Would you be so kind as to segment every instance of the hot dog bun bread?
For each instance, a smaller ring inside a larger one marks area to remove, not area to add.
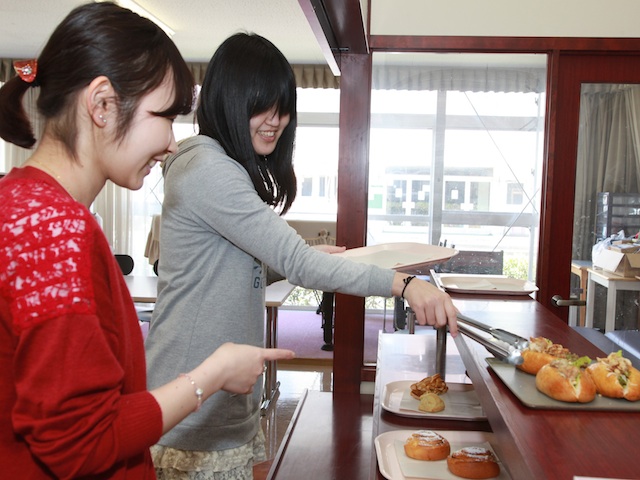
[[[528,347],[522,351],[523,363],[517,367],[521,370],[532,375],[536,375],[542,366],[547,364],[557,358],[563,358],[572,361],[577,359],[578,355],[572,353],[566,348],[559,344],[555,344],[550,340],[544,337],[531,337]]]
[[[426,377],[418,382],[414,383],[410,387],[412,397],[418,400],[426,393],[434,393],[438,395],[446,393],[448,391],[448,387],[444,380],[441,378],[440,374],[434,374],[434,375]]]
[[[565,402],[582,403],[587,403],[593,401],[596,395],[596,386],[590,374],[577,365],[578,362],[570,362],[565,359],[555,359],[550,363],[542,367],[537,373],[535,382],[537,389],[546,395],[556,400]],[[588,361],[590,360],[586,357],[582,357]]]
[[[500,474],[500,467],[496,458],[492,451],[484,447],[476,446],[462,448],[452,453],[447,459],[447,464],[449,471],[455,475],[465,478],[472,479],[484,479],[496,477]]]
[[[588,366],[587,370],[591,376],[596,386],[597,392],[603,396],[613,398],[623,398],[630,401],[635,401],[640,400],[640,371],[632,366],[631,361],[623,357],[621,351],[610,353],[606,358],[597,358],[597,361]]]
[[[436,432],[429,430],[419,430],[414,433],[406,441],[404,445],[404,449],[407,456],[414,459],[421,460],[435,461],[445,459],[450,453],[450,445],[448,440]]]

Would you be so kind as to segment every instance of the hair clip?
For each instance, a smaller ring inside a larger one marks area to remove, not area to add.
[[[24,82],[29,83],[33,83],[36,77],[37,71],[37,59],[29,59],[31,60],[18,61],[14,61],[13,65],[15,70],[17,74]]]

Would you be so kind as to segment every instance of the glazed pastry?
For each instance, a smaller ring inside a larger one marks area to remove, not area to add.
[[[492,451],[484,447],[476,446],[465,447],[454,452],[447,458],[447,464],[449,471],[455,475],[465,478],[472,479],[486,479],[496,477],[500,474],[500,467],[496,458]]]
[[[404,447],[405,452],[408,457],[419,460],[436,461],[446,459],[450,452],[450,445],[447,439],[436,432],[429,430],[419,430],[406,440]]]

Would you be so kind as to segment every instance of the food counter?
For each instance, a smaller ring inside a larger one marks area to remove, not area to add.
[[[472,431],[475,439],[482,432],[498,456],[508,478],[521,480],[546,478],[573,480],[575,476],[601,477],[627,479],[638,477],[637,463],[630,458],[630,453],[640,442],[640,411],[620,411],[573,408],[569,409],[532,408],[524,405],[486,361],[491,355],[479,343],[462,336],[448,340],[445,373],[447,382],[459,384],[471,382],[487,420],[418,418],[396,414],[388,402],[388,386],[394,382],[416,380],[435,373],[435,336],[422,333],[419,326],[415,335],[399,333],[380,335],[375,391],[375,395],[344,395],[310,392],[302,399],[270,472],[269,479],[319,478],[352,479],[385,479],[374,446],[376,438],[387,432],[424,429],[459,432]],[[581,355],[605,356],[598,348],[528,297],[506,299],[473,297],[456,297],[455,303],[462,313],[479,321],[524,336],[545,336]]]
[[[558,403],[558,409],[526,407],[486,363],[486,349],[466,338],[457,338],[456,344],[486,413],[496,439],[495,449],[514,479],[532,479],[549,478],[570,480],[577,476],[630,479],[639,477],[637,464],[629,459],[629,452],[640,443],[640,402],[634,402],[636,410],[595,410],[588,404],[576,406]],[[537,302],[508,301],[495,303],[472,300],[456,300],[457,307],[467,315],[496,327],[507,329],[522,336],[543,336],[563,345],[573,352],[593,358],[606,355],[585,338],[560,321]],[[619,400],[621,408],[629,408],[630,401]]]

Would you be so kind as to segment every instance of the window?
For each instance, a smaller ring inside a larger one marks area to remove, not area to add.
[[[462,204],[468,205],[465,201],[465,190],[466,184],[462,181],[446,181],[445,186],[444,209],[447,210],[461,210]]]
[[[313,190],[313,178],[311,177],[306,177],[301,180],[300,196],[301,195],[307,197],[308,197],[312,196]]]
[[[374,53],[369,172],[368,245],[403,241],[433,244],[446,243],[461,250],[504,251],[505,267],[510,262],[518,263],[530,278],[534,278],[536,247],[538,232],[546,76],[546,55],[460,54],[396,54]]]
[[[298,124],[294,155],[294,166],[298,182],[298,194],[291,208],[284,217],[288,220],[303,221],[317,221],[336,222],[337,211],[338,138],[339,89],[306,89],[298,88],[297,93]]]
[[[512,205],[521,205],[524,200],[524,192],[521,185],[516,183],[509,183],[507,186],[507,204]]]

